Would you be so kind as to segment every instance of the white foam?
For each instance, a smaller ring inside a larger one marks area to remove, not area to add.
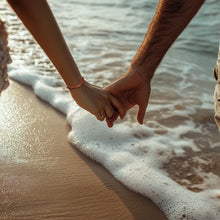
[[[105,122],[99,122],[96,118],[85,111],[77,107],[68,92],[64,92],[61,87],[48,86],[53,85],[54,77],[44,75],[30,69],[23,71],[13,70],[10,74],[11,78],[32,86],[36,94],[56,108],[60,110],[67,115],[67,120],[71,126],[71,130],[68,137],[70,141],[82,152],[92,159],[96,160],[108,169],[114,176],[117,179],[132,190],[140,193],[152,199],[165,213],[169,219],[180,219],[181,217],[187,219],[219,219],[219,209],[220,201],[216,199],[220,192],[219,188],[198,193],[192,192],[184,188],[169,178],[164,170],[160,169],[161,165],[172,157],[173,150],[178,154],[183,152],[182,147],[187,146],[197,149],[191,140],[185,140],[180,138],[180,134],[195,127],[195,131],[199,129],[194,126],[193,122],[188,122],[188,124],[178,126],[175,130],[169,129],[167,135],[161,135],[155,134],[153,129],[148,127],[126,122],[116,125],[110,129],[106,126]],[[161,150],[165,153],[160,154]]]
[[[164,211],[169,219],[178,219],[185,215],[187,219],[209,219],[219,219],[219,210],[216,205],[213,205],[212,201],[206,197],[201,193],[194,193],[182,187],[169,178],[164,171],[159,169],[161,161],[165,160],[157,153],[163,149],[170,152],[171,148],[167,139],[153,133],[151,129],[141,126],[129,127],[122,123],[123,124],[116,125],[113,129],[109,129],[104,123],[100,123],[86,112],[80,111],[73,115],[68,115],[68,121],[75,128],[69,133],[69,138],[72,143],[77,143],[77,147],[88,156],[104,165],[117,179],[126,185],[131,189],[149,197]],[[139,131],[146,134],[147,138],[138,139],[133,136]],[[176,140],[169,139],[173,142],[176,143]],[[185,143],[179,143],[180,145]]]

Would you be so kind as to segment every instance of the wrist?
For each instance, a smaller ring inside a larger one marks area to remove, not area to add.
[[[75,89],[71,90],[69,90],[71,95],[75,102],[79,105],[79,103],[83,101],[84,99],[85,101],[85,95],[88,94],[88,85],[86,81],[84,81],[84,83],[79,87]]]
[[[70,91],[78,88],[81,87],[84,82],[84,77],[82,77],[80,82],[79,83],[74,85],[75,86],[67,86],[66,88],[70,90]]]
[[[79,84],[76,85],[72,88],[71,86],[70,90],[68,87],[70,86],[67,86],[67,90],[68,88],[70,93],[72,94],[71,95],[76,102],[80,97],[82,97],[85,92],[86,92],[89,85],[86,80],[82,77],[82,78]]]
[[[145,84],[145,83],[149,83],[151,80],[154,74],[154,72],[155,70],[151,67],[144,64],[131,63],[130,67],[128,71],[133,75],[135,75],[136,78],[141,82]]]

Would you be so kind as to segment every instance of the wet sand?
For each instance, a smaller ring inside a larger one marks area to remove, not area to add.
[[[0,168],[0,220],[18,219],[27,220],[38,219],[133,219],[141,219],[158,220],[166,219],[164,215],[152,201],[145,197],[129,190],[119,182],[103,167],[83,155],[73,146],[68,142],[67,137],[69,129],[65,116],[37,98],[28,87],[22,86],[15,82],[11,82],[9,89],[4,92],[0,98]]]

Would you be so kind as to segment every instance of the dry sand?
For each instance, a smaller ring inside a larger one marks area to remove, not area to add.
[[[23,220],[42,219],[139,219],[159,220],[166,219],[164,215],[152,201],[145,197],[131,191],[119,182],[105,169],[100,165],[81,154],[77,149],[68,142],[67,137],[69,129],[64,115],[50,107],[35,96],[29,88],[20,85],[12,81],[9,89],[4,92],[0,98],[0,184],[0,219],[19,219]]]

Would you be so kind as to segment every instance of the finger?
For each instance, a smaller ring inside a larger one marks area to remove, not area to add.
[[[115,111],[111,105],[112,104],[108,104],[105,106],[105,110],[106,116],[107,118],[111,118],[113,115]]]
[[[107,125],[109,128],[113,127],[113,123],[107,119],[106,120]]]
[[[96,116],[97,120],[102,121],[104,121],[105,118],[104,117],[102,118],[97,117]]]
[[[99,121],[103,121],[104,120],[106,116],[105,113],[98,113],[98,115],[96,115],[96,117]]]
[[[146,102],[145,104],[141,105],[139,105],[139,109],[137,115],[137,121],[141,124],[143,124],[143,120],[146,112],[147,104]]]
[[[114,120],[115,122],[119,115],[119,112],[117,111],[116,110],[111,118],[107,118],[106,120],[108,127],[112,127],[114,122]]]
[[[120,118],[123,119],[125,115],[125,111],[123,106],[120,101],[116,98],[114,96],[110,95],[110,100],[113,106],[116,107],[120,115]]]

